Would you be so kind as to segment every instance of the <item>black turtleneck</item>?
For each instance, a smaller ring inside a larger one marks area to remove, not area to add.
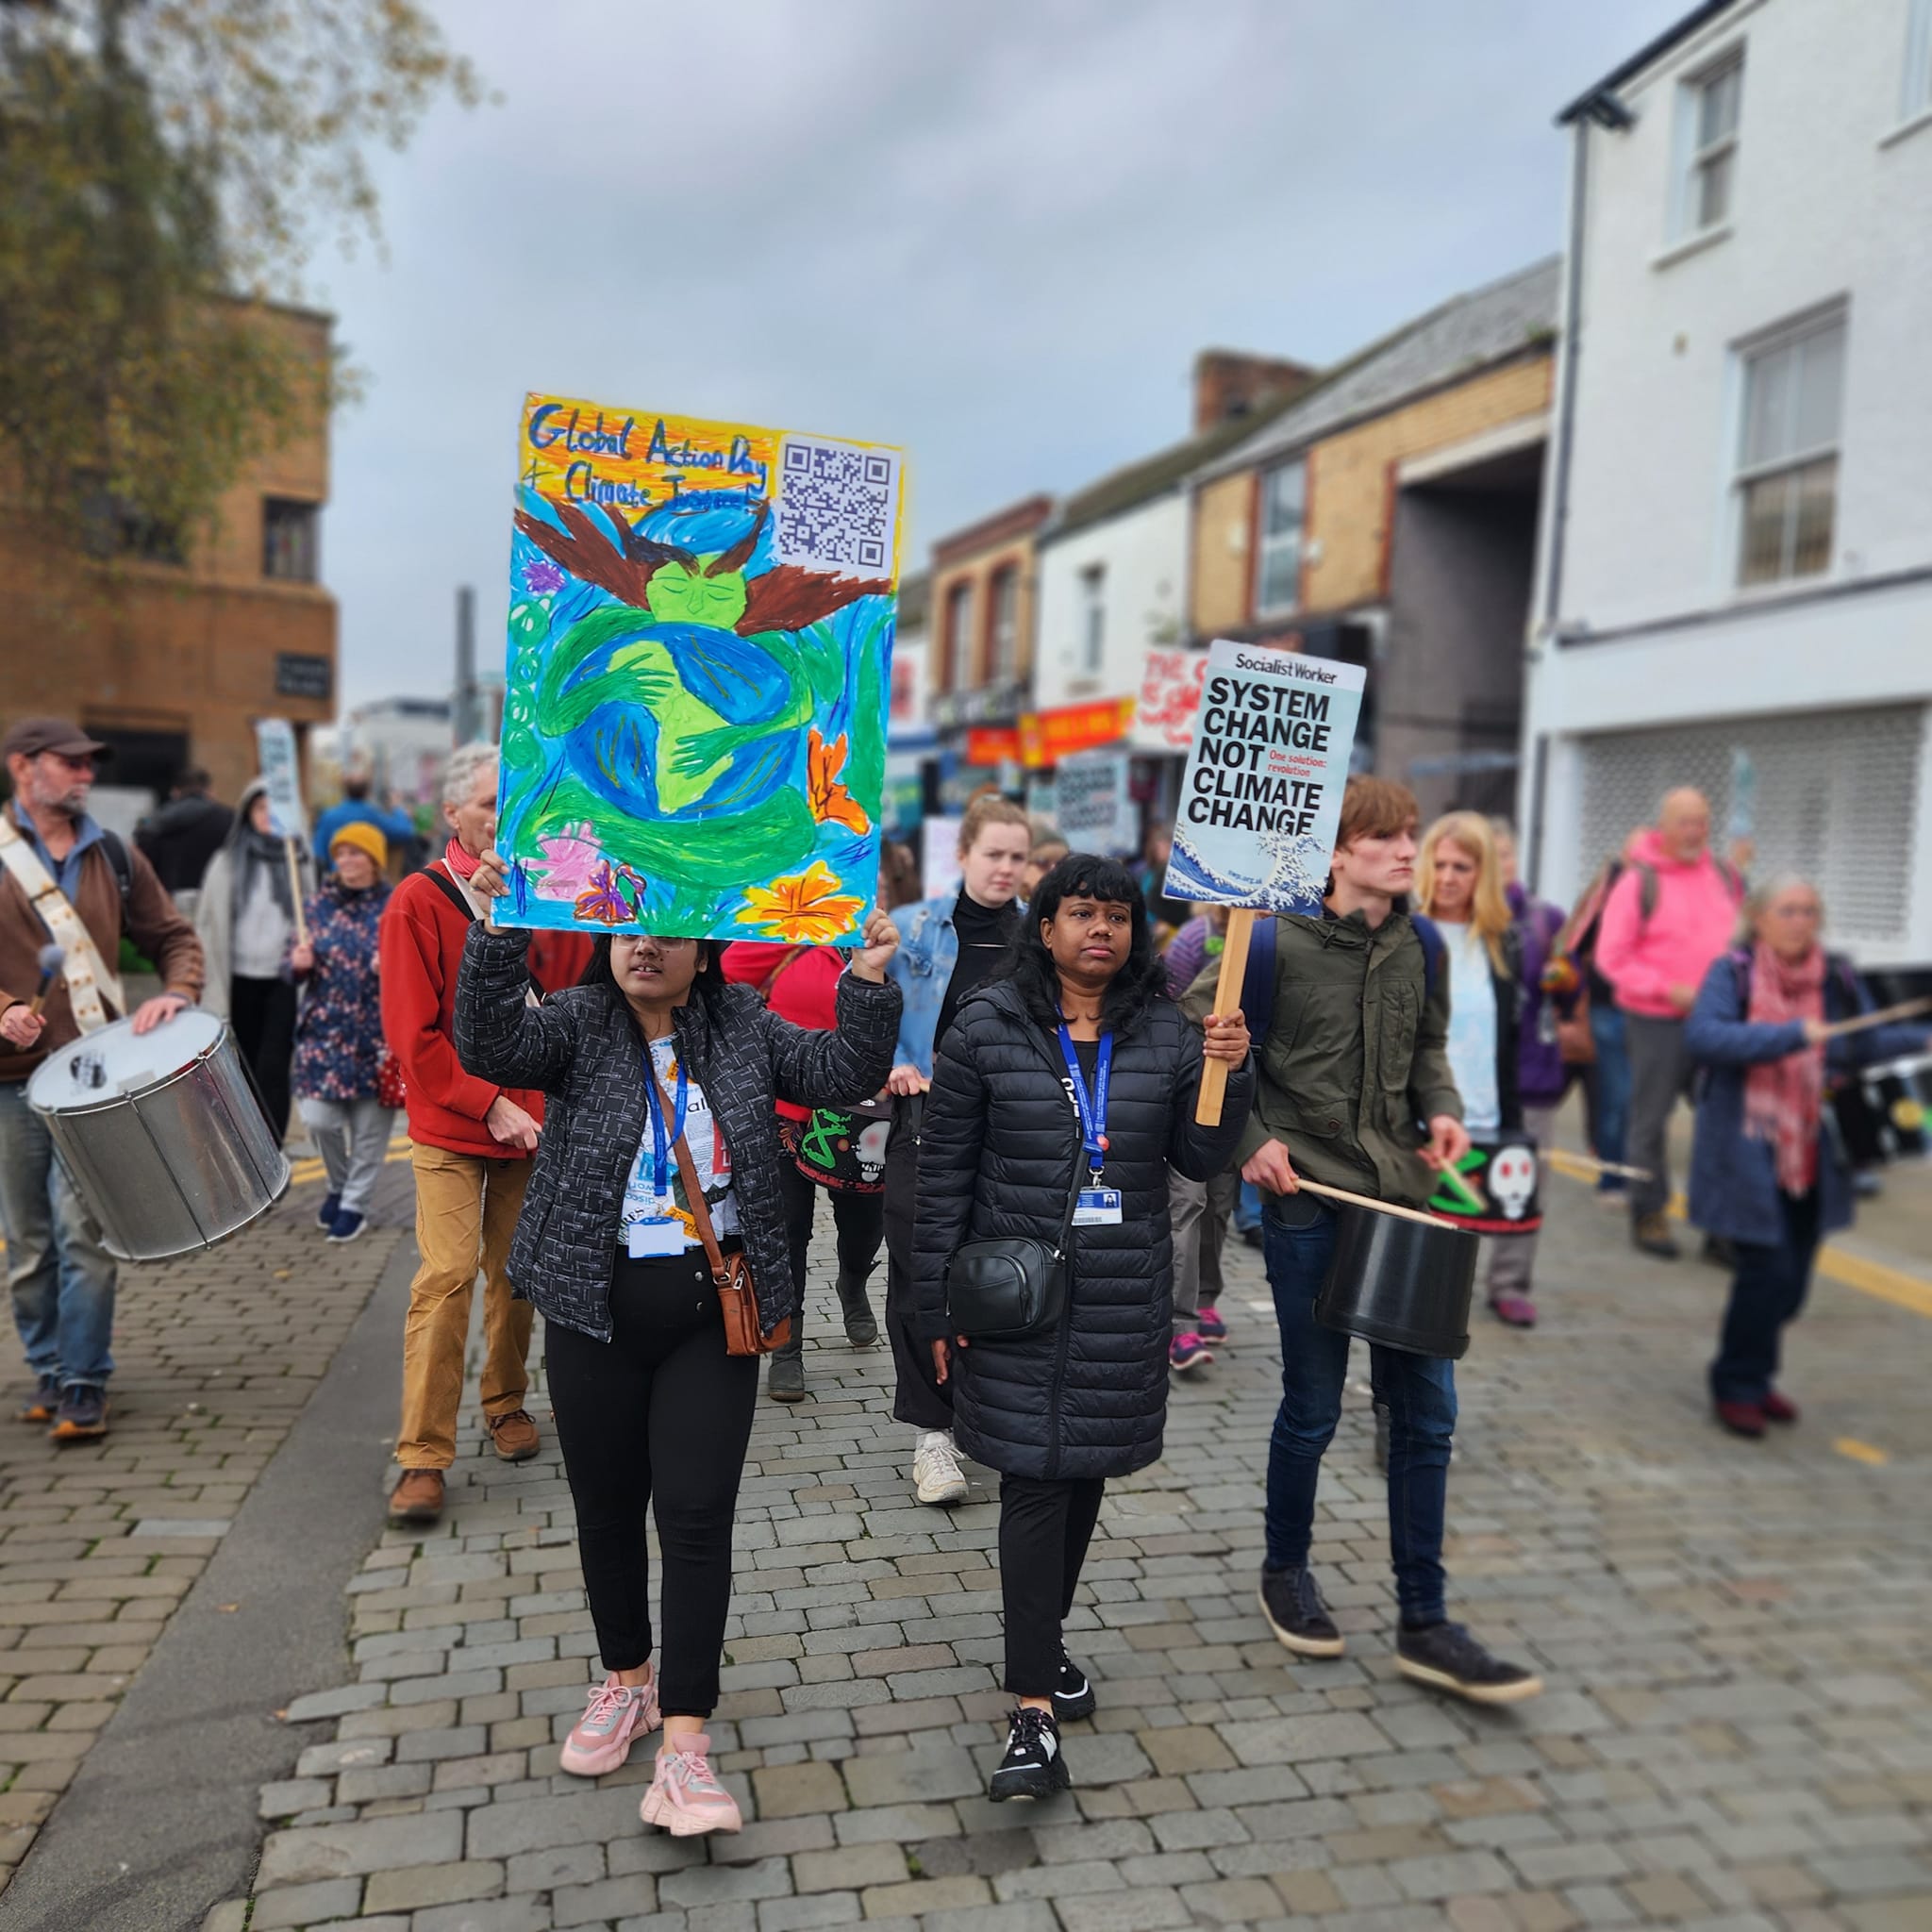
[[[1016,910],[1015,903],[989,908],[973,900],[962,887],[954,909],[953,922],[958,947],[957,960],[942,1001],[934,1039],[934,1051],[936,1055],[964,997],[987,979],[1011,937]]]

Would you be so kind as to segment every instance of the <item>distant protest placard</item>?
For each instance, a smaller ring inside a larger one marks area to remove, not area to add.
[[[1140,846],[1138,809],[1131,792],[1131,761],[1126,753],[1099,752],[1077,754],[1058,760],[1056,775],[1055,818],[1058,830],[1073,850],[1116,858],[1131,854]]]
[[[1223,640],[1210,646],[1194,735],[1180,791],[1164,892],[1170,898],[1286,912],[1313,912],[1321,903],[1341,811],[1366,676],[1364,667]]]
[[[901,452],[882,445],[531,393],[522,415],[512,542],[497,846],[509,861],[509,893],[497,907],[498,924],[810,943],[857,943],[876,891],[904,483]]]

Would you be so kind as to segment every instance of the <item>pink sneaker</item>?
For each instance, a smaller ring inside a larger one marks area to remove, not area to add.
[[[1506,1293],[1492,1296],[1490,1301],[1491,1309],[1503,1323],[1513,1327],[1527,1328],[1535,1325],[1537,1317],[1534,1304],[1526,1297]]]
[[[736,1801],[719,1783],[708,1761],[710,1741],[706,1735],[688,1736],[682,1748],[663,1750],[658,1757],[656,1774],[641,1802],[639,1813],[643,1823],[667,1828],[675,1836],[699,1835],[720,1830],[737,1833],[741,1827],[741,1816]]]
[[[558,1768],[571,1774],[594,1777],[614,1770],[624,1764],[636,1739],[659,1727],[658,1698],[655,1679],[642,1687],[624,1687],[613,1673],[602,1685],[591,1690],[584,1715],[570,1733],[561,1749]]]

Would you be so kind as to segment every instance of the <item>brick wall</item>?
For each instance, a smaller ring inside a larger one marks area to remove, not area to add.
[[[1192,635],[1209,639],[1221,632],[1239,628],[1248,622],[1252,608],[1254,562],[1253,544],[1256,473],[1245,471],[1213,480],[1194,493],[1188,613]]]

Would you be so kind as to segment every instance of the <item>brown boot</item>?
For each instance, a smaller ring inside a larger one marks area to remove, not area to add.
[[[391,1495],[389,1505],[389,1521],[395,1525],[427,1525],[439,1521],[444,1507],[444,1476],[441,1471],[434,1469],[410,1469],[405,1471]]]
[[[540,1439],[536,1424],[528,1412],[521,1408],[496,1417],[486,1417],[486,1424],[491,1437],[497,1457],[512,1463],[529,1459],[539,1454]]]
[[[1681,1250],[1671,1233],[1667,1216],[1660,1211],[1639,1216],[1633,1224],[1633,1242],[1640,1250],[1656,1257],[1674,1260],[1679,1257]]]

